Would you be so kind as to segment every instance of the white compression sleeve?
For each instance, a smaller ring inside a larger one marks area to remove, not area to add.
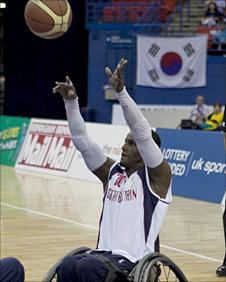
[[[121,92],[117,93],[117,97],[119,101],[122,108],[125,119],[130,129],[136,144],[146,166],[152,168],[156,167],[161,164],[163,160],[163,156],[161,151],[158,146],[155,142],[152,137],[151,129],[147,121],[132,98],[129,95],[125,87]]]
[[[91,171],[93,171],[100,167],[108,159],[101,149],[88,135],[84,120],[81,115],[79,108],[78,98],[72,100],[68,100],[64,99],[67,117],[68,122],[72,138],[73,143],[77,150],[80,151],[87,166]]]

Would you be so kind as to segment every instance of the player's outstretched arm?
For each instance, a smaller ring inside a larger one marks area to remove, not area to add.
[[[148,168],[149,172],[149,177],[152,187],[155,191],[160,197],[165,198],[171,181],[171,172],[170,168],[168,164],[164,159],[160,149],[159,148],[152,138],[151,129],[148,123],[134,101],[129,95],[124,85],[124,79],[123,72],[124,68],[127,63],[127,60],[121,59],[113,73],[108,67],[104,69],[108,77],[110,83],[116,92],[116,95],[119,101],[122,108],[125,119],[130,129],[136,144],[145,164]]]
[[[114,161],[106,156],[101,149],[88,135],[84,120],[83,119],[80,112],[79,107],[78,97],[74,86],[69,77],[67,76],[65,82],[55,82],[56,86],[52,89],[53,93],[57,93],[61,95],[64,99],[67,117],[68,122],[71,133],[73,143],[77,150],[80,151],[87,166],[101,181],[105,184],[107,180],[109,170]]]

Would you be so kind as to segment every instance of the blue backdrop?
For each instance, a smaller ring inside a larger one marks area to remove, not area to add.
[[[116,101],[106,101],[104,95],[103,86],[108,83],[104,70],[105,66],[110,66],[112,69],[115,68],[120,58],[124,57],[128,59],[128,63],[125,70],[125,82],[130,94],[138,104],[165,104],[190,105],[195,104],[196,95],[204,95],[206,104],[211,105],[217,101],[221,102],[223,104],[225,103],[226,83],[225,84],[226,70],[226,57],[220,57],[208,56],[207,63],[207,86],[203,87],[182,89],[163,89],[139,86],[136,85],[136,35],[132,32],[128,32],[124,34],[118,32],[90,31],[89,36],[89,51],[88,86],[88,107],[95,109],[97,122],[111,123],[112,106]]]
[[[158,127],[157,131],[161,137],[162,143],[162,152],[169,163],[173,174],[173,194],[176,195],[206,201],[220,203],[223,197],[225,190],[225,178],[226,170],[223,134],[219,132],[206,132],[190,130],[159,129]]]

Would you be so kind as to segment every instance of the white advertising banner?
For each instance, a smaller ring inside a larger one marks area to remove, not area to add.
[[[200,87],[206,85],[206,69],[207,47],[207,35],[202,36],[178,38],[166,38],[142,36],[137,36],[137,85],[148,86],[160,88],[179,88]]]
[[[121,148],[124,143],[126,135],[127,135],[130,129],[126,126],[112,125],[104,124],[90,123],[86,123],[87,128],[89,136],[99,145],[107,156],[115,160],[119,161],[121,154]],[[77,178],[86,180],[97,181],[97,179],[87,168],[80,153],[77,151],[76,155],[70,167],[68,172],[69,176]]]
[[[95,181],[99,181],[87,168],[82,158],[81,154],[77,151],[73,145],[67,121],[36,119],[32,119],[25,139],[16,164],[16,168],[29,170],[29,171],[53,174],[86,180]],[[102,148],[106,155],[116,160],[120,160],[121,147],[129,130],[127,126],[123,126],[91,123],[86,123],[89,136]]]

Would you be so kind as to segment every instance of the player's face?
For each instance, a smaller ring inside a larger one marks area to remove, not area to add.
[[[218,105],[217,104],[214,108],[214,113],[218,114],[221,113],[221,107]]]
[[[122,147],[122,152],[121,157],[120,164],[126,168],[130,168],[132,167],[136,168],[137,164],[143,162],[142,158],[134,141],[131,133],[129,133],[126,138],[125,141],[124,145]]]
[[[204,98],[202,96],[198,96],[196,100],[196,102],[198,106],[202,106],[204,102]]]

